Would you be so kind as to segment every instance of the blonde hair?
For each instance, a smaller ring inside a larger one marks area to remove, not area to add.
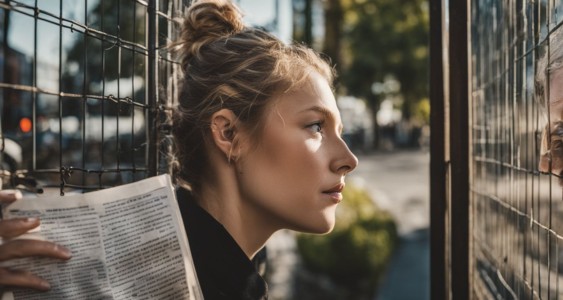
[[[193,189],[197,189],[203,176],[209,165],[205,147],[205,142],[210,133],[210,119],[213,114],[223,108],[231,110],[237,117],[239,123],[250,131],[256,137],[263,118],[265,107],[278,95],[295,89],[306,80],[311,70],[318,72],[331,84],[334,76],[333,69],[316,52],[302,45],[287,45],[274,36],[260,29],[244,26],[241,11],[229,0],[205,0],[195,2],[189,9],[183,21],[181,36],[173,45],[179,55],[183,71],[183,82],[178,105],[173,117],[173,134],[175,141],[175,155],[177,159],[174,170],[181,183],[186,183]]]

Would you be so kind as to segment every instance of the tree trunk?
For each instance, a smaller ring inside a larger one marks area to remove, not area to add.
[[[336,70],[339,74],[341,70],[340,60],[341,61],[340,55],[341,51],[341,37],[343,18],[343,9],[340,0],[329,0],[325,2],[325,36],[322,51],[331,58],[333,64],[336,68]]]

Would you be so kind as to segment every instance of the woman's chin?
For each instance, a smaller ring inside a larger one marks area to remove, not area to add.
[[[335,224],[335,219],[330,219],[332,220],[324,220],[315,224],[309,224],[308,226],[304,226],[295,230],[302,232],[313,234],[319,234],[321,235],[330,233],[334,228]]]

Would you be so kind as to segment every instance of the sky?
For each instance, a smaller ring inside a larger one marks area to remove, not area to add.
[[[292,34],[292,8],[291,0],[236,0],[244,14],[245,22],[251,25],[264,26],[272,22],[275,17],[275,6],[277,2],[279,8],[278,29],[273,33],[286,42],[290,43]],[[32,17],[19,13],[11,13],[11,26],[8,38],[9,45],[13,48],[30,56],[33,56],[34,34],[34,22]],[[59,26],[43,21],[39,21],[37,30],[38,46],[39,50],[37,54],[40,61],[52,61],[56,59],[58,65],[58,58],[60,35]],[[100,2],[95,0],[84,1],[62,0],[63,10],[63,16],[76,21],[82,24],[84,23],[84,15],[85,3],[86,1],[90,10]],[[39,9],[43,10],[58,16],[60,9],[60,1],[37,1]],[[67,47],[72,44],[73,38],[79,35],[71,35],[65,32],[63,35],[63,47]],[[31,6],[35,6],[35,0],[19,0],[19,2]],[[20,8],[24,12],[32,13],[32,9]]]
[[[275,5],[278,4],[279,14],[278,21],[279,25],[278,29],[274,32],[280,39],[287,43],[291,42],[292,34],[293,30],[292,25],[292,5],[291,0],[239,0],[238,2],[244,14],[246,22],[251,25],[265,26],[275,18],[275,11],[276,13]]]
[[[12,2],[19,6],[10,15],[10,26],[8,34],[8,43],[10,47],[24,54],[30,58],[34,57],[35,22],[33,17],[25,14],[33,14],[33,8],[36,2],[39,9],[45,12],[41,17],[52,20],[55,24],[42,20],[37,21],[37,62],[40,67],[39,70],[37,86],[41,88],[54,91],[58,90],[58,78],[51,75],[58,74],[60,49],[60,43],[64,49],[69,49],[82,34],[66,29],[62,30],[62,42],[60,28],[57,24],[59,19],[49,16],[49,14],[59,17],[62,3],[63,11],[63,18],[75,21],[80,24],[85,24],[85,5],[89,6],[86,11],[92,10],[99,4],[99,0],[83,0],[79,1],[73,0],[20,0]],[[278,8],[277,28],[272,32],[288,44],[292,41],[293,22],[292,17],[292,0],[234,0],[242,9],[246,25],[270,27],[276,17],[276,4]],[[63,51],[62,56],[63,64],[66,59],[66,51]]]
[[[33,56],[34,34],[34,18],[21,13],[13,12],[10,16],[10,30],[8,36],[9,45],[13,48],[30,56]],[[38,59],[42,61],[52,61],[54,57],[58,60],[60,30],[58,26],[41,20],[38,23],[37,33],[38,45]],[[84,10],[85,2],[88,2],[89,9],[99,2],[97,1],[80,1],[62,0],[63,10],[63,17],[75,20],[80,23],[84,24]],[[47,12],[58,16],[60,11],[60,1],[37,1],[38,8]],[[20,0],[17,2],[31,6],[35,6],[35,0]],[[73,39],[63,36],[63,46],[71,44]],[[28,8],[19,8],[22,12],[33,13],[32,9]],[[47,18],[50,17],[43,15]]]

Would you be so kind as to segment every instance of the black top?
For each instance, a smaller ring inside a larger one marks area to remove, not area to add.
[[[257,271],[256,266],[257,262],[249,260],[245,253],[222,225],[196,203],[189,191],[179,188],[177,192],[178,201],[198,278],[205,300],[225,299],[234,300],[240,299],[248,300],[267,299],[267,284]],[[258,258],[264,255],[257,255]]]

